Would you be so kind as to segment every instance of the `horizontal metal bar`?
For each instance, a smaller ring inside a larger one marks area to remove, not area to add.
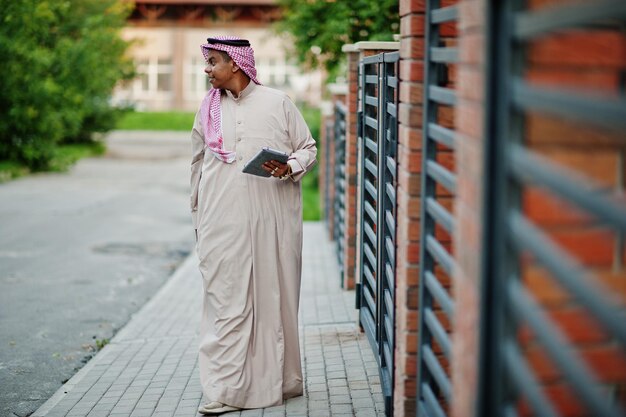
[[[370,241],[373,245],[376,241],[376,234],[370,224],[366,223],[364,223],[364,229],[367,239],[368,237]],[[373,265],[374,264],[376,263],[376,257],[373,252],[372,254],[375,258],[371,259]]]
[[[369,286],[369,288],[371,288],[375,290],[376,286],[376,281],[374,276],[372,272],[369,267],[365,264],[363,266],[363,274],[365,277],[366,282]],[[365,291],[365,289],[362,290]]]
[[[386,210],[385,213],[385,219],[387,226],[388,232],[390,236],[395,236],[396,221],[391,211],[392,210]]]
[[[394,341],[393,340],[393,334],[392,336],[393,328],[393,324],[389,316],[385,315],[383,319],[384,335],[386,340],[390,342]],[[393,365],[393,362],[386,362],[388,363],[392,365]]]
[[[384,57],[384,53],[380,53],[375,55],[365,57],[361,60],[365,65],[370,64],[377,64],[381,62],[383,62]]]
[[[395,247],[393,241],[390,236],[386,236],[385,239],[385,247],[387,256],[389,260],[392,264],[395,264]]]
[[[377,130],[378,128],[378,123],[377,119],[374,118],[369,116],[365,116],[365,124],[370,127]]]
[[[437,383],[438,386],[449,403],[451,399],[451,385],[449,379],[430,346],[426,345],[422,345],[422,359],[428,368],[429,372]]]
[[[513,103],[523,110],[534,111],[543,111],[578,121],[591,123],[614,129],[626,129],[626,100],[622,98],[604,97],[597,95],[575,93],[562,89],[549,89],[545,87],[533,87],[520,79],[513,81],[512,94]]]
[[[440,104],[454,106],[456,103],[456,94],[455,90],[448,88],[430,85],[428,88],[428,99],[429,99]]]
[[[377,168],[376,164],[369,160],[365,160],[364,162],[365,168],[368,172],[369,171],[372,175],[377,176],[378,172],[377,173]]]
[[[428,328],[431,333],[437,341],[442,348],[445,355],[449,360],[451,356],[451,351],[450,340],[445,330],[435,315],[431,308],[424,308],[423,311],[424,317],[424,321]]]
[[[385,263],[385,270],[387,282],[387,284],[389,288],[395,288],[395,275],[392,267],[389,263]]]
[[[508,377],[513,383],[518,391],[522,393],[529,403],[534,415],[550,417],[558,417],[559,415],[554,409],[539,387],[540,385],[530,370],[526,362],[515,345],[508,340],[502,348],[503,352],[504,360],[508,368]]]
[[[392,174],[392,178],[395,179],[397,171],[397,164],[396,160],[392,157],[387,155],[386,159],[388,172]],[[391,181],[387,183],[391,185]],[[395,195],[395,190],[394,193]]]
[[[378,147],[377,142],[369,138],[365,138],[365,142],[366,148],[377,154],[378,150]]]
[[[375,352],[378,351],[378,342],[376,336],[376,332],[377,326],[373,316],[375,314],[375,310],[371,311],[370,309],[366,308],[361,308],[360,313],[360,321],[371,347]],[[377,362],[380,366],[380,359],[379,355],[374,355]]]
[[[623,204],[615,202],[606,196],[605,192],[599,191],[602,187],[574,171],[556,165],[545,158],[535,154],[518,145],[513,145],[510,152],[510,165],[515,177],[527,182],[531,182],[549,189],[556,194],[584,209],[595,216],[599,222],[608,223],[617,228],[626,231],[626,211]]]
[[[569,4],[556,7],[544,8],[546,10],[518,12],[514,20],[513,36],[520,40],[526,40],[547,34],[554,31],[584,25],[588,23],[593,23],[597,21],[618,19],[626,17],[626,3],[622,0],[597,0],[587,3],[582,3],[573,5]]]
[[[428,136],[432,139],[439,143],[444,145],[452,149],[455,149],[456,142],[454,130],[449,129],[439,125],[435,123],[428,123]]]
[[[344,116],[347,112],[347,107],[345,103],[342,101],[338,100],[336,101],[335,102],[335,110],[339,113]]]
[[[385,190],[387,195],[389,199],[393,204],[393,206],[395,206],[396,198],[396,192],[393,184],[389,182],[385,184]]]
[[[592,276],[570,255],[557,246],[535,226],[520,214],[512,213],[508,221],[512,236],[512,241],[523,249],[530,251],[539,262],[544,265],[560,285],[572,293],[611,334],[623,348],[626,348],[626,319],[622,307],[612,302],[612,297],[609,291],[601,287],[598,280]]]
[[[382,351],[385,362],[385,368],[388,368],[393,369],[393,363],[390,344],[386,343],[383,343]]]
[[[376,220],[376,211],[369,201],[365,201],[364,207],[367,214],[369,214],[370,219],[375,222]]]
[[[397,77],[398,76],[392,75],[394,76],[388,76],[387,79],[387,87],[394,88],[392,89],[397,89],[399,85],[399,81]]]
[[[365,181],[365,188],[368,193],[373,197],[371,198],[377,199],[377,191],[374,185],[369,182],[370,181]]]
[[[433,298],[435,299],[450,319],[452,319],[454,314],[455,304],[454,302],[446,290],[441,284],[435,275],[430,271],[425,271],[425,284]]]
[[[458,19],[458,6],[455,5],[437,9],[431,11],[430,16],[430,22],[433,24],[439,24],[454,21]]]
[[[453,216],[449,212],[446,208],[441,205],[432,197],[427,197],[426,202],[426,209],[428,214],[449,233],[452,234],[455,227],[455,221]]]
[[[430,61],[437,63],[456,63],[458,60],[458,48],[454,47],[430,47]]]
[[[365,78],[365,83],[368,84],[378,84],[378,75],[376,74],[374,75],[366,75]]]
[[[376,215],[377,217],[376,211],[372,205],[367,201],[365,201],[364,207],[365,205],[365,210],[369,216],[372,221],[375,222],[376,220]]]
[[[397,116],[397,109],[396,105],[390,102],[388,102],[386,103],[387,113],[390,115],[394,118],[398,117]]]
[[[578,394],[577,398],[589,407],[592,415],[611,417],[618,417],[622,414],[608,403],[604,394],[598,389],[600,385],[594,374],[588,368],[583,360],[578,357],[566,340],[559,327],[552,325],[549,317],[543,313],[540,306],[534,302],[529,294],[515,278],[510,278],[507,288],[507,300],[506,304],[511,306],[518,319],[527,323],[538,340],[545,348],[546,352]]]
[[[369,288],[363,288],[363,293],[367,307],[373,312],[376,311],[376,302],[372,294],[371,293]]]
[[[377,97],[367,96],[365,98],[365,102],[368,106],[369,105],[377,107],[378,105],[378,99]]]
[[[423,409],[423,417],[447,417],[432,390],[428,384],[422,382],[422,394],[424,401],[419,400]]]
[[[400,55],[399,51],[392,51],[394,52],[390,52],[384,53],[383,58],[384,62],[389,63],[393,63],[398,62],[400,58]]]
[[[433,160],[429,160],[426,164],[426,171],[429,176],[437,182],[444,186],[446,189],[452,193],[456,193],[456,175],[451,172]]]
[[[452,257],[444,247],[431,235],[426,235],[426,247],[429,254],[435,258],[440,265],[444,268],[447,273],[451,276],[453,269],[454,261]]]

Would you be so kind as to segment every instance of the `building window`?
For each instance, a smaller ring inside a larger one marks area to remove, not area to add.
[[[192,99],[203,97],[211,87],[207,77],[204,71],[206,63],[202,58],[192,57],[191,60],[186,63],[184,68],[185,72],[184,80],[185,90],[185,95]]]
[[[153,57],[149,58],[144,58],[137,61],[137,67],[138,77],[135,83],[135,90],[141,97],[149,97],[166,93],[172,93],[172,87],[173,67],[171,59]]]

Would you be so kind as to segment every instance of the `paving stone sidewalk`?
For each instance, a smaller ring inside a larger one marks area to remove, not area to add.
[[[201,308],[201,284],[196,257],[193,253],[179,268],[163,287],[99,353],[31,416],[37,417],[84,416],[94,417],[115,416],[198,417],[197,409],[203,401],[197,366],[197,337]],[[333,245],[328,238],[322,222],[307,222],[304,226],[303,270],[300,315],[300,327],[305,388],[304,396],[289,400],[282,406],[222,414],[229,417],[240,416],[305,416],[318,417],[339,416],[376,417],[385,415],[376,361],[364,334],[358,331],[354,306],[354,291],[342,291]]]

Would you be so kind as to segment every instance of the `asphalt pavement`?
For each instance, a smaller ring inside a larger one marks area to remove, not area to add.
[[[114,132],[107,137],[109,151],[105,157],[83,159],[67,173],[37,174],[0,185],[0,416],[27,416],[33,413],[85,364],[157,291],[193,248],[193,236],[188,208],[189,134],[185,132]]]

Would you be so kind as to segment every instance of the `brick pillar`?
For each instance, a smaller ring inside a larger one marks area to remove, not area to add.
[[[322,114],[320,128],[320,136],[318,139],[319,146],[318,147],[318,158],[320,162],[320,168],[318,172],[318,180],[320,195],[320,203],[322,207],[323,218],[330,219],[329,215],[329,208],[326,204],[326,196],[328,191],[326,187],[326,180],[330,174],[326,171],[327,163],[327,159],[331,155],[327,155],[326,148],[327,150],[327,142],[333,139],[327,135],[327,124],[332,123],[332,107],[330,102],[323,102],[321,108]]]
[[[457,165],[457,194],[455,206],[455,215],[457,228],[453,237],[457,267],[453,277],[453,293],[456,304],[452,338],[452,369],[453,401],[451,413],[454,417],[468,417],[474,415],[477,390],[477,379],[479,351],[480,266],[478,254],[482,252],[482,224],[483,162],[484,133],[483,129],[485,45],[484,27],[485,5],[484,0],[461,0],[459,4],[459,51],[457,101],[455,116],[455,123],[457,135],[456,161]]]
[[[357,225],[360,219],[360,208],[356,206],[361,204],[357,191],[357,169],[358,163],[357,146],[358,142],[357,123],[359,84],[358,74],[359,66],[359,52],[353,45],[346,45],[341,49],[347,54],[347,80],[348,88],[345,102],[347,107],[346,122],[346,148],[345,152],[346,164],[346,191],[345,207],[346,223],[344,243],[343,289],[353,289],[355,285],[356,268],[359,256],[357,241]]]
[[[399,124],[398,173],[398,204],[396,298],[396,328],[394,412],[395,416],[415,415],[416,409],[416,393],[418,329],[420,221],[421,160],[422,138],[423,57],[424,47],[424,14],[425,8],[424,1],[400,0],[401,33],[400,48],[400,101],[398,115]]]

